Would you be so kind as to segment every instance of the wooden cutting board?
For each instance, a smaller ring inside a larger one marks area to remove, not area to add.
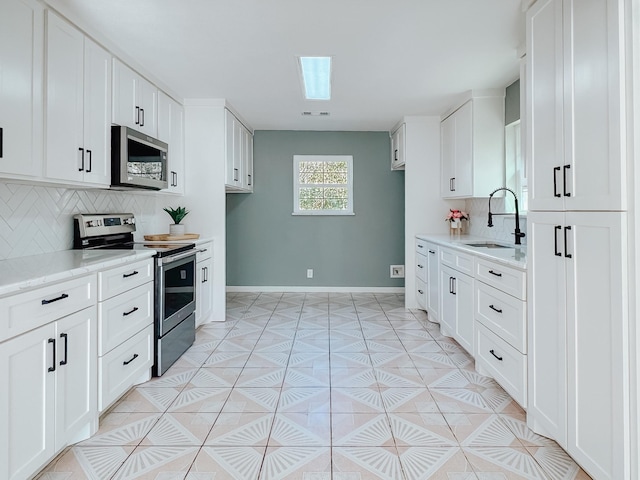
[[[158,234],[152,235],[144,235],[144,239],[148,241],[165,241],[188,240],[194,240],[199,238],[199,234],[188,233],[183,235]]]

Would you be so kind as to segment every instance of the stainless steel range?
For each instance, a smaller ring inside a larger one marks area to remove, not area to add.
[[[153,249],[157,252],[155,256],[155,361],[152,375],[161,376],[195,341],[195,276],[196,254],[193,243],[157,243],[148,242],[142,243],[134,242],[133,233],[136,229],[134,214],[79,214],[74,216],[74,249]]]

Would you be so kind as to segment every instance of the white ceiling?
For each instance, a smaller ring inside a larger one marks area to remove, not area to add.
[[[524,19],[519,0],[58,0],[46,0],[49,4],[126,60],[134,60],[142,70],[179,98],[225,98],[257,130],[388,130],[404,115],[439,115],[451,107],[463,92],[474,89],[504,88],[518,77],[517,48],[524,43]],[[295,56],[334,55],[333,97],[329,102],[304,101]],[[301,111],[330,111],[330,117],[302,117]]]

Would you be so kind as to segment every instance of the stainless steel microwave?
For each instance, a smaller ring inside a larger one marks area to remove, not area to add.
[[[113,188],[135,188],[157,190],[168,188],[168,166],[167,162],[168,150],[168,144],[127,127],[113,125],[111,131],[111,156],[112,178],[111,183]]]

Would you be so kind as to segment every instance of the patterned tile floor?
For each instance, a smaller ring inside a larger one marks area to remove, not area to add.
[[[194,346],[163,376],[134,388],[102,417],[97,435],[62,452],[37,478],[41,480],[117,479],[196,480],[251,480],[302,479],[306,480],[425,479],[470,480],[537,479],[557,480],[589,478],[556,443],[533,433],[526,426],[524,412],[494,381],[475,372],[472,359],[452,340],[440,335],[438,325],[428,322],[424,312],[404,310],[402,295],[378,294],[228,294],[227,321],[200,327]]]

